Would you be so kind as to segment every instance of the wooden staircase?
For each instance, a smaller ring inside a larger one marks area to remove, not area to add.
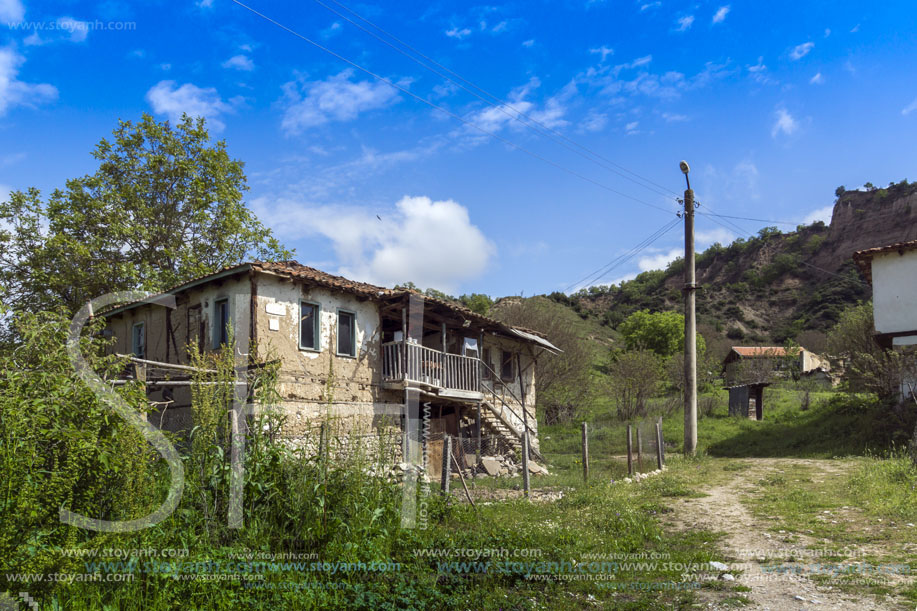
[[[480,405],[481,413],[481,422],[483,426],[506,443],[511,449],[521,451],[522,445],[520,433],[513,428],[508,422],[498,415],[499,410],[487,401],[483,401]]]

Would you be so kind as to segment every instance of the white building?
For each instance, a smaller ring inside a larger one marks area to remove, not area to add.
[[[873,287],[873,310],[876,339],[880,345],[887,348],[917,345],[917,240],[857,251],[854,255],[854,260]],[[910,394],[910,388],[917,388],[917,380],[904,379],[902,385],[902,394]]]

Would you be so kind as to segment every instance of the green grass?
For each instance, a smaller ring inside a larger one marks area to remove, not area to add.
[[[835,456],[863,455],[905,443],[914,427],[917,416],[913,411],[901,413],[884,406],[871,397],[830,391],[811,392],[809,410],[801,410],[803,391],[773,385],[765,389],[764,420],[758,421],[728,416],[728,393],[722,389],[699,395],[699,404],[712,400],[716,406],[708,416],[698,416],[698,450],[712,456],[729,457],[795,457],[828,458]],[[590,456],[623,455],[626,451],[626,424],[606,412],[589,419],[590,439]],[[663,415],[663,431],[667,454],[681,452],[683,447],[684,419],[681,405],[675,397],[655,400],[644,422],[648,435],[652,435],[652,420]],[[539,433],[544,454],[578,454],[581,450],[581,437],[578,425],[541,426]]]
[[[793,464],[756,482],[756,489],[747,500],[755,514],[769,524],[771,535],[784,542],[812,541],[809,547],[827,555],[819,555],[815,560],[796,558],[796,562],[847,563],[863,562],[874,568],[905,564],[917,572],[917,562],[911,550],[917,543],[917,527],[907,525],[917,523],[917,469],[904,454],[894,452],[884,457],[872,456],[838,461],[836,469],[826,469],[810,464]],[[917,602],[917,588],[912,584],[874,584],[850,583],[864,574],[815,575],[817,580],[851,591],[865,591],[880,596],[888,592],[895,592]]]

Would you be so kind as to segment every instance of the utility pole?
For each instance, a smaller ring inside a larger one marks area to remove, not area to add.
[[[697,447],[697,387],[696,364],[696,324],[695,301],[696,284],[695,277],[694,212],[694,194],[688,176],[690,169],[686,161],[680,161],[680,168],[686,179],[686,189],[684,195],[685,243],[684,275],[685,321],[684,362],[685,385],[684,406],[684,452],[686,456],[694,455]]]

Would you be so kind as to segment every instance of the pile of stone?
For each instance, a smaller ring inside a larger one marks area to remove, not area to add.
[[[653,471],[645,473],[637,473],[632,477],[627,477],[620,481],[624,483],[638,483],[643,480],[649,477],[663,473],[658,469]],[[618,483],[617,481],[613,480],[610,482],[613,484]]]
[[[518,464],[511,458],[507,456],[498,455],[492,456],[482,457],[478,469],[478,473],[488,475],[494,477],[510,477],[518,475],[522,472],[522,466]],[[547,475],[549,470],[531,460],[528,463],[529,474],[537,475]],[[470,463],[469,468],[469,473],[474,472],[474,456],[465,459]]]

